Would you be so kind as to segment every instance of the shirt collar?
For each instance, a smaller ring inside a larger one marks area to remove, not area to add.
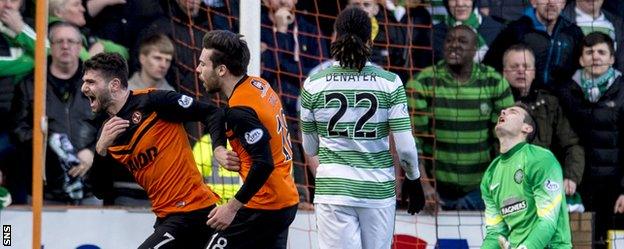
[[[340,62],[338,61],[334,61],[332,64],[332,66],[338,66],[338,67],[340,66]],[[374,66],[371,62],[367,61],[365,64],[365,66]]]
[[[521,142],[517,144],[516,145],[506,152],[502,154],[501,155],[501,156],[503,160],[508,159],[513,156],[517,152],[524,147],[527,143],[525,142]]]

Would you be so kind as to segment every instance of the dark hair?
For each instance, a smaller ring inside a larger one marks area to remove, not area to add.
[[[537,135],[538,129],[537,123],[535,121],[530,112],[530,108],[525,104],[521,102],[517,102],[513,105],[515,106],[525,110],[526,113],[524,118],[523,123],[530,125],[533,129],[533,131],[527,135],[526,141],[530,143],[534,140]]]
[[[592,47],[598,44],[605,43],[606,43],[608,47],[611,54],[612,55],[614,55],[615,51],[614,46],[614,42],[612,38],[608,35],[604,33],[595,31],[597,32],[594,32],[590,33],[583,38],[582,45],[584,47]]]
[[[203,49],[212,49],[214,50],[210,58],[214,68],[220,65],[225,65],[232,74],[236,76],[240,76],[247,73],[247,68],[250,58],[250,53],[246,41],[240,38],[244,36],[225,30],[214,30],[207,32],[203,39]]]
[[[97,71],[108,81],[116,78],[120,80],[121,84],[124,88],[128,88],[128,67],[126,62],[120,54],[116,53],[100,53],[90,58],[84,62],[84,70],[85,72],[90,70]]]
[[[335,41],[331,43],[331,56],[340,63],[341,67],[353,68],[361,70],[365,65],[372,52],[369,42],[371,39],[371,21],[367,13],[363,10],[357,7],[346,7],[338,16],[335,22],[335,29],[337,37]]]

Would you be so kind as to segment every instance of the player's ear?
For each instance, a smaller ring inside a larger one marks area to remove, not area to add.
[[[532,133],[534,129],[531,125],[524,123],[523,123],[521,128],[522,132],[523,132],[528,135]]]
[[[121,83],[119,79],[118,78],[114,78],[110,80],[108,86],[109,86],[109,90],[117,90],[121,88]]]
[[[221,77],[222,77],[226,74],[227,70],[228,70],[226,66],[222,64],[223,65],[219,65],[217,69],[217,74]]]

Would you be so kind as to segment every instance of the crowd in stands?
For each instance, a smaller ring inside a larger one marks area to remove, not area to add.
[[[496,154],[497,143],[493,131],[500,111],[518,102],[526,103],[537,124],[537,134],[532,143],[551,149],[563,168],[565,193],[571,196],[580,194],[588,211],[596,212],[596,241],[604,241],[607,228],[624,228],[624,94],[624,1],[614,0],[349,0],[324,1],[263,0],[261,12],[261,55],[261,74],[281,97],[293,145],[294,176],[303,203],[310,203],[314,194],[313,176],[319,161],[302,153],[298,112],[300,90],[305,78],[333,63],[330,48],[335,15],[347,5],[357,6],[368,12],[372,26],[372,63],[398,74],[404,82],[421,160],[428,211],[447,210],[484,210],[479,187],[483,173]],[[178,91],[202,101],[220,102],[223,97],[207,94],[195,73],[204,32],[215,29],[226,29],[238,32],[239,0],[50,0],[46,102],[48,129],[44,192],[46,204],[103,204],[90,194],[90,172],[96,136],[103,117],[90,112],[88,99],[81,93],[83,61],[100,52],[117,52],[129,62],[131,89],[154,88]],[[29,0],[0,0],[0,113],[5,119],[0,125],[0,169],[15,204],[28,204],[31,182],[34,46],[33,3]],[[150,206],[144,192],[124,169],[116,169],[117,198],[108,204]],[[193,145],[206,133],[203,126],[190,122],[186,127]]]

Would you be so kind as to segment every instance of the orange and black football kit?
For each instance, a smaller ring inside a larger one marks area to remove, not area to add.
[[[241,168],[239,172],[244,181],[240,189],[234,197],[246,205],[237,212],[232,224],[224,230],[214,234],[207,248],[286,248],[288,229],[295,217],[299,198],[291,173],[292,167],[292,151],[285,117],[279,97],[265,80],[258,77],[244,76],[237,84],[228,101],[228,107],[225,112],[226,126],[226,133],[233,150],[237,153],[241,161]]]
[[[96,153],[92,169],[96,182],[94,192],[99,198],[106,199],[114,195],[112,188],[112,168],[121,165],[131,172],[137,182],[147,193],[157,218],[154,233],[138,248],[153,248],[158,245],[162,248],[204,248],[214,230],[205,224],[208,214],[215,206],[219,197],[205,184],[196,166],[183,124],[189,121],[204,121],[214,135],[217,144],[225,144],[222,115],[217,107],[197,101],[190,97],[172,91],[150,90],[132,91],[126,102],[116,116],[130,121],[130,126],[116,138],[112,145],[107,150],[107,155],[103,157]]]

